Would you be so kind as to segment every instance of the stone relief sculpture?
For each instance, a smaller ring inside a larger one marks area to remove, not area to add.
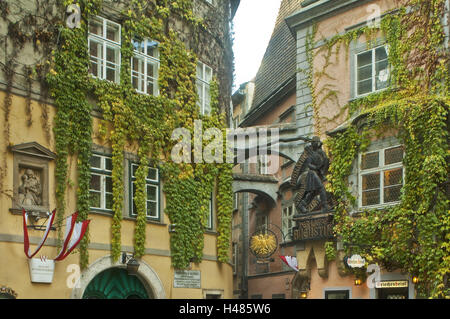
[[[31,169],[26,169],[22,175],[20,176],[21,182],[18,189],[18,195],[19,193],[18,200],[20,205],[27,206],[38,206],[42,204],[42,186],[40,181],[35,172]]]
[[[329,164],[329,160],[322,148],[322,143],[318,137],[314,135],[309,145],[305,147],[304,151],[298,160],[291,176],[291,185],[297,192],[294,200],[297,213],[294,218],[317,209],[320,205],[322,208],[322,212],[325,213],[329,211],[328,201],[329,197],[324,187],[325,177],[328,171]],[[317,199],[318,196],[320,200]]]

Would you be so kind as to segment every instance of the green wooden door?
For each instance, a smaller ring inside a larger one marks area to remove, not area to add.
[[[125,269],[117,268],[111,268],[99,273],[88,285],[83,295],[83,299],[145,299],[149,298],[146,290],[142,283],[137,276],[130,276]]]

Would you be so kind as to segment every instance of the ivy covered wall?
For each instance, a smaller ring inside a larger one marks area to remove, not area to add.
[[[65,210],[69,190],[76,189],[76,204],[80,221],[89,218],[90,206],[89,192],[90,174],[90,160],[94,135],[103,139],[112,150],[113,211],[111,233],[112,258],[117,260],[121,252],[122,233],[121,228],[125,187],[124,172],[124,150],[131,145],[136,145],[139,164],[136,174],[136,190],[135,201],[137,215],[134,237],[135,256],[139,258],[144,254],[146,233],[146,166],[159,166],[164,183],[166,213],[171,223],[177,224],[177,229],[171,236],[172,265],[176,268],[186,268],[191,261],[201,262],[203,243],[210,192],[216,184],[217,244],[217,255],[220,262],[228,262],[232,208],[231,167],[227,164],[174,164],[170,158],[172,147],[178,142],[170,138],[175,128],[186,128],[193,133],[194,119],[202,119],[204,128],[215,127],[224,130],[227,122],[227,113],[231,90],[233,66],[228,1],[220,1],[213,7],[202,1],[183,0],[173,1],[158,0],[145,2],[131,0],[114,2],[97,0],[81,0],[77,2],[81,9],[80,28],[67,28],[65,10],[72,1],[57,0],[38,7],[31,4],[22,8],[11,2],[3,2],[0,6],[2,21],[9,31],[2,44],[12,46],[13,50],[7,50],[2,68],[7,94],[4,103],[7,110],[11,105],[10,100],[13,86],[21,88],[30,97],[36,92],[42,101],[48,101],[56,107],[55,121],[43,121],[42,127],[54,142],[54,150],[57,155],[55,172],[56,186],[55,192],[58,220],[70,212]],[[121,46],[120,83],[115,83],[97,79],[89,75],[88,20],[97,15],[104,16],[121,25]],[[159,42],[160,62],[158,83],[160,95],[156,96],[138,94],[132,86],[130,61],[133,55],[132,38],[151,39]],[[199,60],[214,68],[214,78],[211,84],[211,115],[201,116],[197,103],[199,98],[196,92],[196,65]],[[84,269],[89,263],[89,236],[85,236],[79,247],[81,265]],[[16,62],[24,51],[36,57],[36,62],[26,67]],[[68,166],[71,159],[76,159],[76,182],[68,178]],[[98,132],[93,132],[93,110],[100,112],[101,122]],[[11,119],[5,111],[5,133],[9,131]],[[2,178],[8,168],[5,160],[1,173]],[[24,80],[21,76],[24,69],[29,70]]]

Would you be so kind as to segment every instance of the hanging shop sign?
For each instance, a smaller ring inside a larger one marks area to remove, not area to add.
[[[29,260],[29,268],[30,272],[31,282],[38,283],[52,283],[54,272],[55,265],[54,260],[50,260],[41,258],[33,258]]]
[[[403,280],[399,281],[377,281],[375,287],[376,288],[380,289],[385,288],[403,288],[408,287],[408,281],[406,280]]]
[[[174,288],[201,288],[201,272],[197,270],[176,270],[174,273]]]
[[[350,257],[344,257],[344,262],[348,267],[353,268],[360,268],[364,267],[365,263],[365,259],[360,256],[361,255],[355,254]]]
[[[273,231],[265,229],[261,229],[252,234],[250,238],[250,251],[259,259],[264,259],[269,257],[274,254],[278,247],[278,239],[276,235]]]

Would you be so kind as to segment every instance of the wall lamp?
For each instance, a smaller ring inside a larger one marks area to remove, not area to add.
[[[307,291],[305,290],[303,291],[301,291],[300,294],[300,298],[302,299],[306,299],[308,295]]]
[[[140,265],[138,261],[134,258],[134,255],[129,255],[125,252],[123,252],[122,255],[122,264],[126,264],[127,268],[127,271],[129,275],[137,275],[138,269]]]
[[[356,286],[360,286],[362,284],[362,280],[360,278],[356,278],[354,282]]]
[[[415,285],[416,284],[419,282],[419,279],[417,275],[413,275],[412,277],[412,281]]]

